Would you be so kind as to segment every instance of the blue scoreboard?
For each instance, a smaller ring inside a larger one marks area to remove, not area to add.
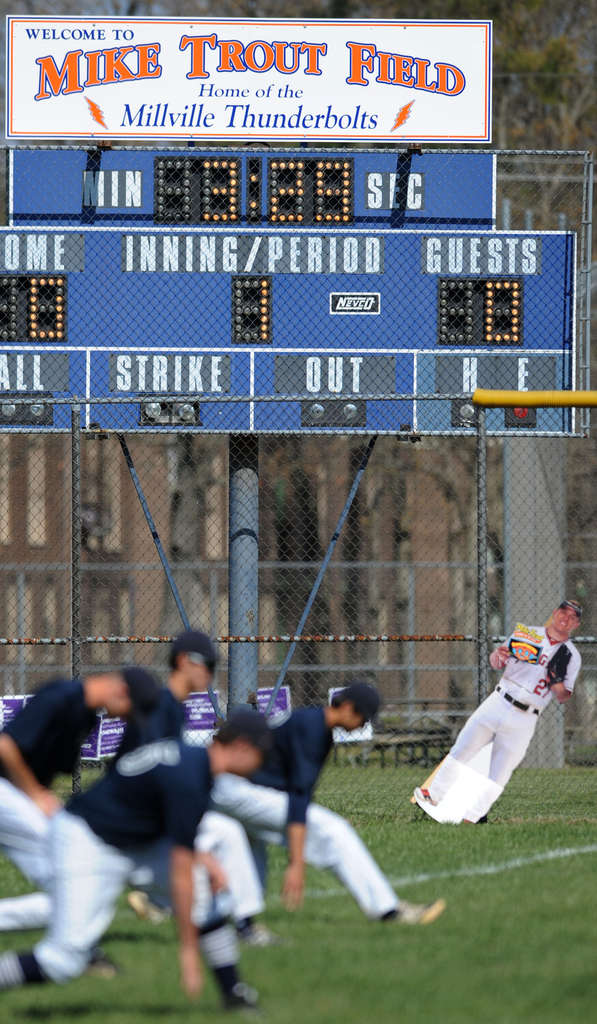
[[[85,423],[107,429],[230,432],[372,432],[467,433],[475,426],[460,396],[481,387],[528,389],[572,388],[574,372],[575,235],[568,232],[507,232],[495,230],[495,164],[493,154],[393,153],[384,151],[160,150],[92,150],[11,150],[9,158],[9,225],[0,232],[0,428],[16,429],[35,423],[43,430],[68,428],[70,409],[46,402],[49,395],[83,400]],[[570,432],[570,410],[489,410],[486,423],[490,431]],[[93,401],[110,396],[126,400],[114,405]],[[40,397],[35,405],[18,403],[19,397]]]

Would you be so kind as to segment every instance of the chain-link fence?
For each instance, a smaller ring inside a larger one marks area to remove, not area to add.
[[[478,535],[478,438],[402,440],[383,436],[377,439],[300,636],[284,678],[294,706],[326,700],[329,689],[357,676],[375,680],[385,698],[384,727],[450,736],[482,696],[478,666],[480,584],[490,644],[520,620],[540,625],[565,593],[585,603],[582,680],[566,717],[566,760],[591,761],[595,758],[595,649],[590,640],[597,560],[592,551],[594,441],[579,439],[487,438],[487,534]],[[10,642],[0,650],[3,693],[27,693],[52,674],[70,672],[73,657],[72,598],[79,605],[77,646],[81,671],[136,660],[166,672],[167,642],[158,642],[182,629],[181,617],[116,435],[80,432],[80,506],[72,507],[72,438],[67,435],[2,434],[2,636]],[[240,679],[247,692],[274,685],[301,620],[367,448],[366,438],[272,436],[258,441],[259,536],[254,630],[230,636],[229,467],[236,438],[168,434],[130,437],[128,447],[188,620],[220,638],[219,690],[225,707],[230,650],[251,647],[256,655],[256,677]],[[80,520],[80,561],[73,576],[71,528]]]
[[[315,156],[305,163],[301,181],[310,206],[297,206],[297,167],[270,167],[258,195],[278,196],[277,217],[310,216],[311,228],[269,230],[243,230],[233,241],[213,219],[229,215],[235,180],[249,172],[239,194],[251,209],[251,168],[227,160],[207,174],[202,158],[199,195],[184,181],[199,172],[189,158],[156,157],[154,195],[161,196],[162,224],[192,223],[208,209],[210,231],[111,227],[121,215],[105,207],[98,219],[97,190],[127,189],[122,170],[88,180],[83,216],[95,227],[25,227],[15,214],[3,232],[0,277],[0,423],[0,691],[7,695],[30,692],[50,676],[137,661],[166,673],[168,640],[187,620],[219,638],[220,661],[216,683],[222,705],[276,685],[288,686],[293,707],[327,700],[329,691],[357,676],[377,683],[385,701],[380,726],[384,741],[370,755],[432,765],[445,753],[464,720],[495,681],[486,653],[518,620],[540,626],[564,595],[583,601],[582,675],[572,703],[542,719],[528,762],[540,768],[597,761],[597,670],[593,624],[597,583],[597,501],[593,484],[597,455],[586,413],[559,409],[474,412],[469,393],[478,386],[537,388],[587,387],[589,377],[590,161],[586,154],[478,154],[498,163],[491,226],[424,224],[407,205],[412,171],[404,172],[405,206],[344,233],[341,218],[356,205],[340,159],[327,172],[321,208]],[[338,314],[333,302],[370,302],[372,311]],[[335,229],[325,236],[312,227],[320,209]],[[388,189],[384,169],[369,188]],[[28,211],[30,225],[44,210]]]

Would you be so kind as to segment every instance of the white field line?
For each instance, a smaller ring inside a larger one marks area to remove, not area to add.
[[[584,846],[549,850],[535,853],[526,857],[520,857],[499,863],[463,867],[456,869],[407,875],[389,879],[392,885],[399,889],[423,882],[449,878],[492,875],[510,871],[547,861],[563,859],[579,855],[597,853],[597,843]],[[309,898],[323,898],[344,895],[347,890],[343,889],[328,888],[330,889],[308,889],[305,895]]]

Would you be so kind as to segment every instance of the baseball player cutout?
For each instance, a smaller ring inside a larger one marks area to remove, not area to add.
[[[95,724],[97,712],[104,707],[109,716],[128,717],[131,713],[146,714],[153,706],[159,694],[158,684],[149,673],[139,667],[129,667],[119,672],[90,675],[82,679],[52,681],[43,685],[0,735],[0,851],[16,865],[29,881],[46,889],[50,881],[50,867],[45,846],[51,817],[61,808],[61,802],[49,787],[59,773],[71,774],[79,757],[81,744]],[[46,893],[34,893],[11,900],[0,900],[0,929],[34,927],[46,924],[49,905]]]
[[[336,694],[330,706],[302,708],[295,711],[281,724],[271,730],[273,746],[260,771],[249,781],[224,774],[218,776],[212,792],[212,806],[240,820],[260,853],[266,843],[287,844],[289,859],[283,882],[283,897],[288,909],[296,909],[303,900],[305,863],[333,871],[350,892],[363,912],[372,919],[395,920],[410,924],[426,924],[436,919],[446,906],[442,899],[423,906],[400,900],[365,846],[347,821],[327,808],[311,802],[313,790],[333,743],[333,729],[338,726],[350,732],[361,727],[377,713],[380,701],[377,690],[366,682],[355,681]]]
[[[183,735],[184,723],[183,701],[193,693],[205,692],[213,679],[217,658],[216,649],[209,636],[197,630],[189,630],[176,637],[171,646],[169,660],[170,671],[167,686],[161,689],[156,707],[150,714],[133,720],[128,724],[119,749],[120,754],[143,744],[166,738],[179,738]],[[230,911],[242,940],[251,945],[270,945],[277,939],[264,925],[255,923],[254,918],[264,910],[263,892],[245,830],[231,817],[209,810],[202,818],[196,838],[196,850],[216,857],[224,871],[231,900]],[[134,889],[127,898],[137,916],[158,922],[168,914],[169,906],[164,907],[152,887]]]
[[[503,671],[495,689],[479,706],[464,725],[448,755],[426,788],[416,788],[413,794],[418,805],[437,820],[443,820],[435,809],[449,799],[454,788],[462,784],[463,770],[483,748],[490,744],[489,782],[477,792],[476,796],[459,818],[475,823],[485,816],[508,782],[513,772],[523,759],[540,716],[553,697],[561,704],[570,699],[581,665],[581,656],[569,637],[580,624],[582,609],[578,601],[564,600],[553,612],[544,626],[528,626],[518,623],[506,642],[493,650],[489,658],[492,669]]]
[[[214,778],[223,772],[250,775],[258,768],[271,744],[271,735],[264,719],[253,711],[234,711],[207,748],[191,748],[179,740],[167,740],[143,746],[119,758],[111,771],[85,792],[77,795],[51,819],[49,839],[52,913],[49,930],[32,951],[21,955],[11,952],[0,956],[0,990],[46,981],[65,982],[82,974],[93,949],[113,917],[117,900],[134,868],[161,862],[164,841],[169,847],[169,872],[173,905],[178,925],[181,984],[189,995],[199,995],[203,983],[196,928],[192,921],[194,844],[198,824],[207,807]],[[231,925],[219,925],[202,936],[201,948],[220,985],[227,1008],[253,1005],[237,975],[234,963],[235,932]]]

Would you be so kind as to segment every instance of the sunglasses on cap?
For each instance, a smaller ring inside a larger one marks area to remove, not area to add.
[[[561,609],[569,609],[573,611],[576,616],[580,619],[582,615],[582,609],[581,605],[574,601],[570,601],[566,600],[561,603],[558,607]]]

